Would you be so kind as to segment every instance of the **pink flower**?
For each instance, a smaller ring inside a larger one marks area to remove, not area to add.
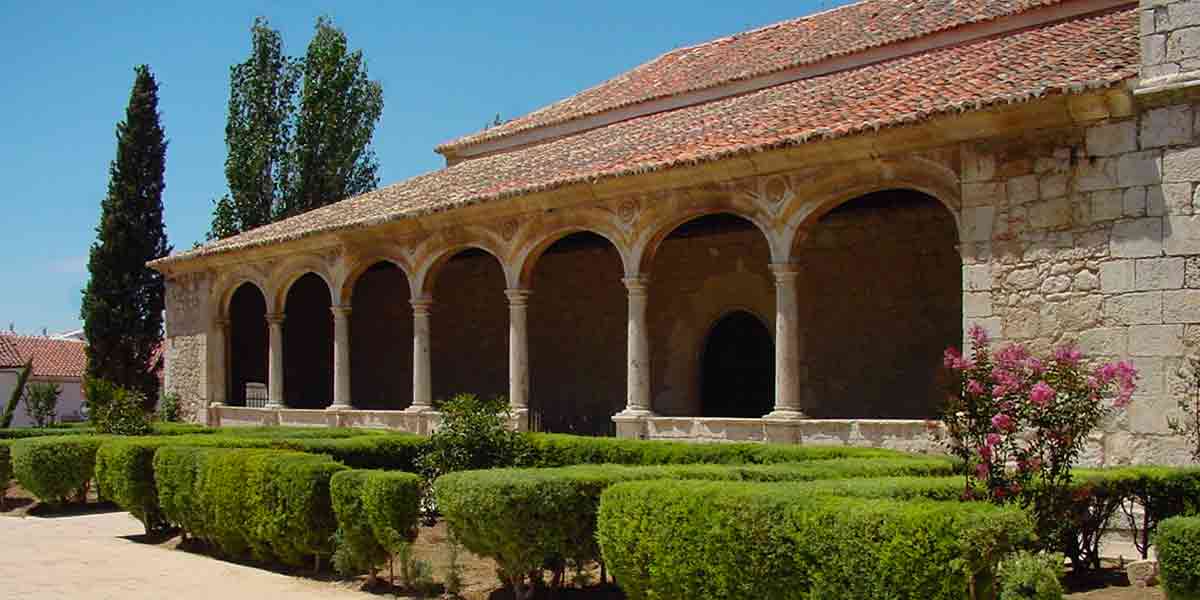
[[[976,465],[975,470],[977,478],[981,479],[985,479],[988,477],[989,469],[989,465],[985,462],[981,462]]]
[[[1039,381],[1031,388],[1030,395],[1030,401],[1034,404],[1040,407],[1045,407],[1053,401],[1056,395],[1056,391],[1044,381]]]
[[[994,447],[1000,444],[1002,437],[997,433],[989,433],[986,437],[986,443],[987,447]]]
[[[944,351],[943,362],[946,369],[956,369],[962,360],[962,355],[956,348],[950,347]]]
[[[993,456],[993,449],[989,446],[986,445],[979,448],[979,454],[981,459],[986,462],[991,460]]]
[[[1041,375],[1045,371],[1045,367],[1042,361],[1036,358],[1031,357],[1027,361],[1027,366],[1031,372],[1035,375]]]
[[[985,392],[983,385],[979,381],[974,379],[970,379],[967,384],[967,390],[969,394],[976,395],[983,395]]]
[[[1014,371],[1020,371],[1025,364],[1030,355],[1028,350],[1025,346],[1018,344],[1011,344],[1006,346],[996,353],[996,363],[1005,370]]]
[[[1004,413],[999,413],[991,418],[991,422],[998,431],[1005,432],[1013,431],[1014,423],[1011,417]]]
[[[1082,353],[1074,344],[1065,344],[1056,348],[1054,354],[1055,360],[1061,364],[1075,366],[1082,358]]]
[[[986,330],[978,324],[973,324],[969,329],[968,333],[973,342],[976,347],[982,347],[987,346],[990,342],[990,338]]]

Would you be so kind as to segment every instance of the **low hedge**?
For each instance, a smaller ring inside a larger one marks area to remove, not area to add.
[[[561,434],[529,433],[526,437],[529,446],[528,455],[522,466],[543,468],[588,464],[654,465],[671,464],[754,464],[787,463],[843,458],[901,458],[913,455],[893,450],[839,446],[809,446],[790,444],[739,443],[705,444],[657,440],[643,440],[580,436]]]
[[[229,556],[251,556],[257,559],[296,565],[331,554],[336,525],[330,493],[330,480],[337,473],[347,469],[327,456],[275,450],[182,447],[167,444],[157,450],[153,464],[162,514],[167,522],[180,527],[187,533],[210,543]]]
[[[93,478],[96,453],[99,447],[112,437],[97,435],[71,435],[55,437],[32,437],[13,441],[10,445],[13,474],[22,486],[40,500],[51,503],[62,503],[73,498],[83,499]]]
[[[1155,540],[1163,584],[1168,600],[1200,600],[1200,517],[1175,517],[1162,521],[1159,525]]]
[[[761,465],[673,465],[642,467],[615,465],[585,465],[548,469],[505,469],[451,473],[436,479],[434,487],[437,506],[464,546],[475,553],[495,559],[511,584],[518,585],[525,574],[546,564],[560,564],[565,560],[583,562],[600,559],[595,539],[596,518],[602,491],[621,481],[664,479],[775,482],[900,475],[949,475],[957,468],[953,460],[937,457],[904,458],[815,460],[805,463]]]
[[[343,574],[371,573],[391,555],[395,553],[400,544],[413,541],[416,537],[420,512],[422,479],[414,474],[392,471],[362,470],[336,472],[330,483],[332,503],[338,526],[336,565]]]
[[[10,446],[10,442],[4,440],[0,440],[0,503],[2,503],[13,474],[12,469]]]
[[[134,437],[109,440],[101,445],[96,454],[95,476],[99,496],[115,503],[143,523],[148,533],[165,525],[159,503],[153,468],[154,455],[158,448],[172,442],[174,438],[165,437],[143,438]]]
[[[973,590],[991,589],[996,559],[1007,551],[1027,545],[1034,537],[1032,521],[1020,510],[975,503],[865,499],[806,494],[803,485],[681,481],[620,482],[603,492],[598,519],[598,540],[606,563],[630,599],[752,598],[929,599],[961,600]]]

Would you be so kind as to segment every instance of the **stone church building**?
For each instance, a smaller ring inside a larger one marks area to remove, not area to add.
[[[650,438],[783,441],[923,448],[946,390],[940,354],[976,322],[1001,341],[1023,341],[1040,350],[1073,339],[1092,357],[1130,358],[1143,375],[1134,403],[1091,441],[1087,461],[1104,464],[1184,460],[1184,448],[1166,429],[1185,380],[1178,373],[1187,355],[1200,350],[1200,63],[1200,0],[868,0],[667,53],[631,71],[510,122],[438,146],[446,168],[151,263],[167,277],[166,387],[181,395],[193,419],[210,423],[367,426],[426,432],[437,425],[436,401],[461,392],[507,396],[518,426],[548,431]]]

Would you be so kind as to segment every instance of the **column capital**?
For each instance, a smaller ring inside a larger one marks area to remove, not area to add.
[[[351,304],[342,304],[340,305],[332,305],[330,309],[332,313],[335,317],[346,317],[350,316],[352,309]]]
[[[523,306],[527,304],[529,298],[533,292],[531,289],[515,288],[505,289],[505,295],[509,302],[510,306]]]
[[[433,304],[433,300],[432,296],[421,296],[410,299],[410,304],[413,308],[415,315],[428,315]]]
[[[650,277],[647,275],[637,275],[637,276],[622,278],[622,283],[624,284],[630,295],[645,295],[648,286],[650,282]]]
[[[802,269],[798,263],[788,263],[770,263],[769,267],[776,280],[779,281],[795,279]]]
[[[279,325],[283,323],[286,317],[285,313],[266,313],[265,318],[268,323],[272,325]]]

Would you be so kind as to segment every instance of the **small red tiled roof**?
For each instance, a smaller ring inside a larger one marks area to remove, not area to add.
[[[615,78],[509,122],[437,146],[439,152],[450,151],[529,130],[677,94],[710,88],[932,34],[966,25],[994,20],[1040,7],[1058,4],[1064,0],[868,0],[790,20],[690,47],[676,49]]]
[[[841,137],[924,121],[942,115],[1025,101],[1052,94],[1069,94],[1117,85],[1136,76],[1140,62],[1137,9],[1134,4],[1122,10],[1055,23],[789,83],[733,97],[640,117],[552,141],[466,161],[160,260],[158,264],[294,239],[317,233],[368,226],[579,183],[717,160],[725,157]]]
[[[15,345],[7,336],[0,335],[0,368],[7,368],[21,366],[23,363]]]
[[[82,378],[85,373],[87,364],[85,343],[81,341],[6,334],[0,334],[0,347],[6,343],[15,348],[19,356],[18,364],[22,365],[32,357],[33,363],[32,377],[57,378]]]

